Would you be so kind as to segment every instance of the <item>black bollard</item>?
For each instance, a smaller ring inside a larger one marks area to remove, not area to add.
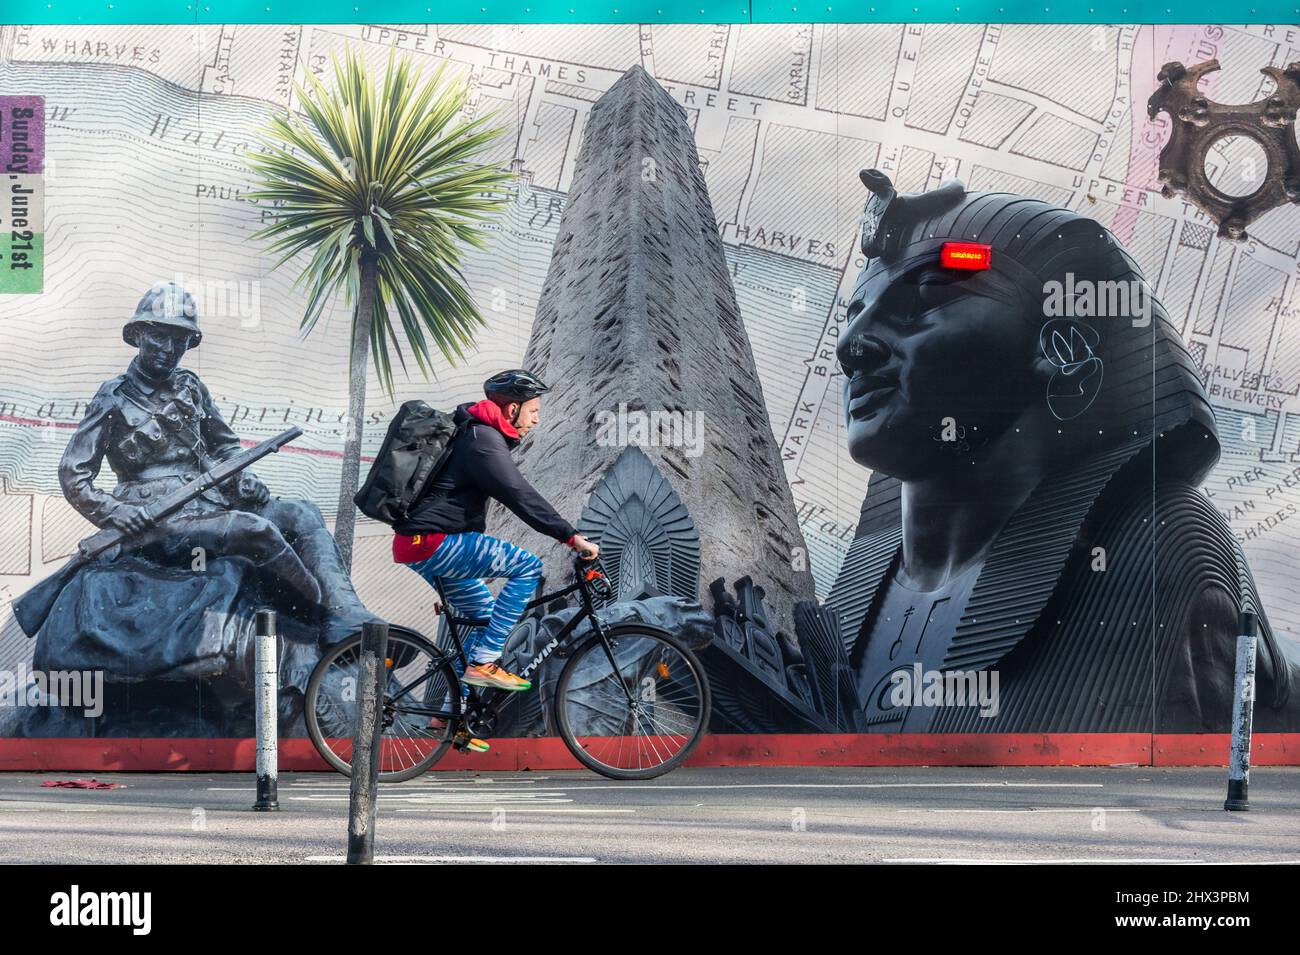
[[[1244,611],[1241,615],[1240,632],[1237,642],[1236,669],[1228,789],[1224,809],[1230,811],[1249,811],[1248,784],[1253,716],[1254,689],[1257,645],[1257,619],[1255,614]]]
[[[388,636],[388,623],[365,622],[363,626],[360,658],[358,668],[358,706],[352,758],[349,807],[348,864],[371,864],[373,860],[373,843],[377,809],[377,795],[382,735],[382,715],[380,711],[387,677],[386,653]]]
[[[255,692],[257,748],[256,753],[256,800],[252,811],[278,811],[277,777],[278,773],[278,659],[276,611],[263,609],[255,613]]]

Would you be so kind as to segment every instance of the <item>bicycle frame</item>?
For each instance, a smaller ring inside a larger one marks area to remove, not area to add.
[[[565,644],[570,634],[584,621],[590,619],[593,632],[600,641],[612,667],[618,670],[609,637],[593,603],[587,573],[581,566],[582,558],[577,558],[574,563],[579,578],[568,586],[533,599],[525,605],[524,613],[575,592],[580,594],[580,609],[519,674],[526,678],[556,650]],[[443,607],[456,655],[464,666],[468,666],[459,627],[472,628],[489,625],[489,619],[461,617],[451,612],[451,605],[445,596],[440,579],[435,578],[438,595]],[[398,708],[395,704],[427,681],[437,670],[431,666],[426,673],[414,681],[401,692],[386,701],[385,708],[400,712],[450,719],[456,715],[439,706],[431,707],[424,704],[407,704]],[[499,702],[491,704],[480,696],[477,686],[470,684],[465,712],[458,717],[462,719],[473,709],[486,706],[492,716],[499,712]],[[632,699],[631,691],[625,686],[623,691]],[[510,699],[507,691],[499,699]],[[445,654],[439,649],[438,654],[445,659]]]

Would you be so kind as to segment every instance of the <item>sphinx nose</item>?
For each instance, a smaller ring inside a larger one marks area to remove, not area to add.
[[[841,366],[847,370],[872,370],[882,365],[889,357],[890,349],[882,340],[875,336],[850,327],[837,343],[836,353]]]

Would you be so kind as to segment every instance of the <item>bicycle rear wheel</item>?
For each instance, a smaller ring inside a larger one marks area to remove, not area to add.
[[[566,746],[583,765],[606,777],[623,780],[656,778],[684,762],[707,728],[712,700],[703,666],[687,646],[670,633],[646,625],[630,624],[609,628],[615,666],[601,639],[595,636],[578,648],[561,672],[556,687],[556,721]]]
[[[414,778],[436,763],[447,751],[461,712],[459,682],[450,664],[432,644],[414,631],[390,627],[387,652],[388,676],[385,684],[379,782],[400,782]],[[360,632],[331,647],[317,664],[307,686],[305,716],[308,733],[319,754],[338,772],[350,776],[360,685]],[[430,726],[433,710],[439,711],[442,727]],[[425,712],[410,712],[413,707]]]

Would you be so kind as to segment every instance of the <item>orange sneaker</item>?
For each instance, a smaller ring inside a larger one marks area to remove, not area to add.
[[[463,678],[464,682],[469,684],[511,691],[522,691],[530,689],[532,685],[530,681],[523,679],[504,670],[495,662],[475,664],[468,665]]]
[[[463,751],[477,752],[481,753],[486,752],[490,749],[490,745],[485,741],[479,738],[471,736],[468,732],[462,729],[456,733],[453,739],[453,745],[457,748]]]
[[[456,730],[451,741],[454,747],[463,751],[486,752],[491,748],[488,742],[473,736],[463,727]],[[431,735],[440,736],[445,732],[448,726],[448,722],[438,717],[432,717],[428,729]]]

